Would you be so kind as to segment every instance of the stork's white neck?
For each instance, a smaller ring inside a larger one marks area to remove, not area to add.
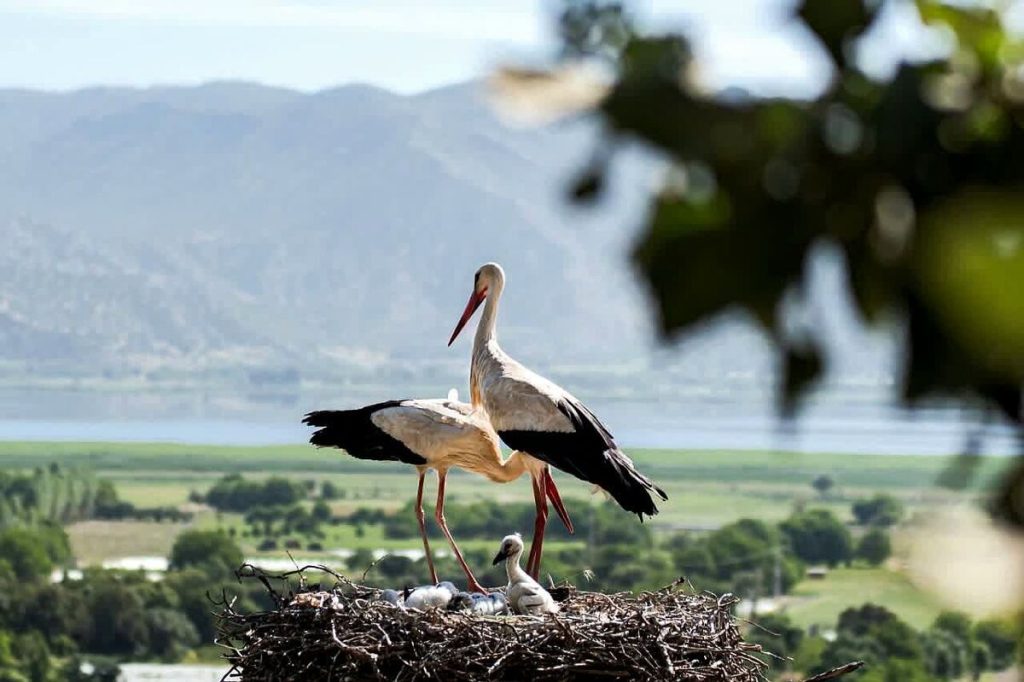
[[[502,293],[503,285],[498,282],[488,292],[482,314],[476,330],[474,341],[474,354],[480,349],[484,347],[492,340],[496,340],[496,321],[500,299]]]
[[[487,367],[494,356],[501,353],[497,343],[496,321],[499,304],[504,282],[498,281],[491,284],[482,313],[475,332],[471,361],[470,376],[471,403],[475,406],[480,406],[482,399],[479,382],[481,368]]]
[[[510,585],[520,583],[527,581],[532,581],[532,578],[521,569],[519,562],[523,550],[519,550],[506,558],[506,572]]]

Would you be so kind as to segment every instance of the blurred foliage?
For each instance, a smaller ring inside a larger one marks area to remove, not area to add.
[[[794,19],[811,31],[829,57],[832,75],[814,100],[765,99],[734,91],[715,94],[703,88],[686,38],[675,34],[644,34],[633,28],[621,4],[579,0],[569,3],[560,25],[570,56],[590,55],[611,66],[613,82],[594,109],[607,134],[571,194],[583,202],[599,195],[612,151],[625,140],[640,140],[672,162],[652,200],[650,216],[634,251],[635,261],[653,296],[665,335],[683,332],[727,311],[744,310],[769,333],[784,360],[779,403],[788,414],[823,370],[824,340],[811,315],[802,314],[808,294],[807,264],[812,251],[827,243],[843,253],[855,307],[867,322],[902,320],[906,331],[902,396],[909,404],[929,395],[984,400],[1021,425],[1024,376],[1024,62],[1024,42],[1004,29],[1003,5],[916,0],[921,21],[947,38],[948,53],[932,61],[900,64],[889,80],[872,79],[855,59],[859,42],[875,23],[881,3],[862,0],[803,0],[794,6]],[[1011,521],[1024,522],[1024,500],[1019,493],[1024,474],[1009,483],[1000,509]]]
[[[242,550],[221,530],[188,530],[179,535],[173,545],[169,559],[171,570],[179,570],[195,566],[213,575],[229,574],[243,562]]]
[[[823,474],[816,477],[812,480],[811,485],[821,498],[827,498],[829,494],[835,485],[834,479],[827,475]]]
[[[274,475],[262,481],[247,480],[239,474],[228,474],[221,478],[206,494],[205,502],[216,509],[222,511],[244,512],[261,508],[292,505],[306,498],[310,491],[302,483]]]
[[[91,472],[71,467],[62,467],[54,462],[46,467],[37,467],[30,471],[0,471],[0,527],[19,524],[28,525],[43,521],[65,523],[96,517],[98,509],[109,500],[107,496],[112,489],[109,482],[97,480]]]
[[[860,538],[854,552],[855,558],[863,560],[872,565],[879,565],[886,561],[892,554],[892,548],[889,536],[885,531],[879,528],[873,528]]]
[[[13,527],[0,531],[0,570],[0,681],[118,680],[116,660],[181,661],[200,644],[213,642],[215,605],[210,596],[229,595],[246,609],[269,608],[268,595],[255,585],[237,585],[234,571],[243,559],[240,550],[220,532],[187,531],[174,546],[173,567],[161,581],[153,581],[143,572],[87,567],[80,578],[51,583],[48,568],[66,560],[67,540],[62,529],[54,524],[40,524],[32,529]]]
[[[1011,622],[985,621],[973,625],[965,615],[946,611],[925,631],[916,631],[884,607],[869,603],[844,611],[839,617],[834,637],[825,638],[794,627],[785,614],[773,614],[759,617],[746,635],[748,641],[760,644],[769,652],[793,659],[784,666],[770,660],[775,671],[783,667],[800,672],[820,673],[853,660],[861,660],[867,663],[863,670],[850,676],[851,680],[882,682],[925,682],[936,680],[978,679],[984,672],[1005,670],[1011,666],[1021,630]]]
[[[973,636],[975,641],[985,645],[988,649],[990,654],[990,668],[997,670],[1008,668],[1013,664],[1015,653],[1022,638],[1020,624],[1008,619],[989,619],[975,624]]]
[[[885,527],[890,527],[900,522],[904,515],[904,509],[902,503],[890,494],[878,493],[872,497],[856,501],[852,504],[851,511],[858,524],[863,525],[871,525]]]
[[[812,564],[825,564],[832,566],[842,563],[849,563],[853,557],[853,541],[849,530],[831,511],[823,509],[814,509],[794,514],[780,525],[780,529],[788,541],[793,553],[802,561]]]

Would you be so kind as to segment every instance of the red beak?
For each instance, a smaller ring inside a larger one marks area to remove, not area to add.
[[[544,483],[547,496],[552,503],[564,525],[570,534],[574,534],[574,528],[571,520],[562,502],[559,492],[551,475],[549,467],[544,469]]]
[[[487,293],[486,288],[480,292],[473,291],[468,301],[464,311],[449,340],[448,345],[450,347],[470,318],[486,297]]]

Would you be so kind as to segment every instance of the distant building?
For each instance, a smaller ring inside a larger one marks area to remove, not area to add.
[[[819,580],[824,580],[828,575],[829,569],[824,566],[814,566],[812,567],[808,567],[805,574],[808,579]]]

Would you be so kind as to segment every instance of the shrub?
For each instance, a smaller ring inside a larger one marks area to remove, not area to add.
[[[856,558],[861,559],[873,565],[879,565],[891,556],[891,543],[888,534],[882,530],[877,528],[871,530],[862,537],[857,545],[855,553]]]
[[[55,565],[50,553],[48,543],[39,533],[31,529],[22,527],[10,527],[0,532],[0,554],[10,566],[16,578],[23,581],[32,580],[49,575]]]
[[[171,551],[170,562],[170,570],[179,570],[192,566],[204,568],[221,573],[230,573],[239,567],[243,561],[242,552],[232,539],[220,530],[211,531],[193,530],[182,533],[175,542]]]
[[[780,529],[788,539],[794,554],[803,561],[810,563],[825,563],[833,566],[839,563],[848,562],[852,557],[852,539],[849,531],[830,511],[819,509],[795,514],[781,524]]]
[[[902,519],[904,512],[902,504],[893,496],[885,494],[878,494],[871,498],[854,502],[851,509],[859,525],[874,525],[886,527],[894,525]]]
[[[994,670],[1004,670],[1010,667],[1014,661],[1014,655],[1022,636],[1021,628],[1016,624],[1008,620],[991,619],[978,622],[974,628],[974,638],[977,642],[985,644],[988,648],[990,657],[990,667]]]

